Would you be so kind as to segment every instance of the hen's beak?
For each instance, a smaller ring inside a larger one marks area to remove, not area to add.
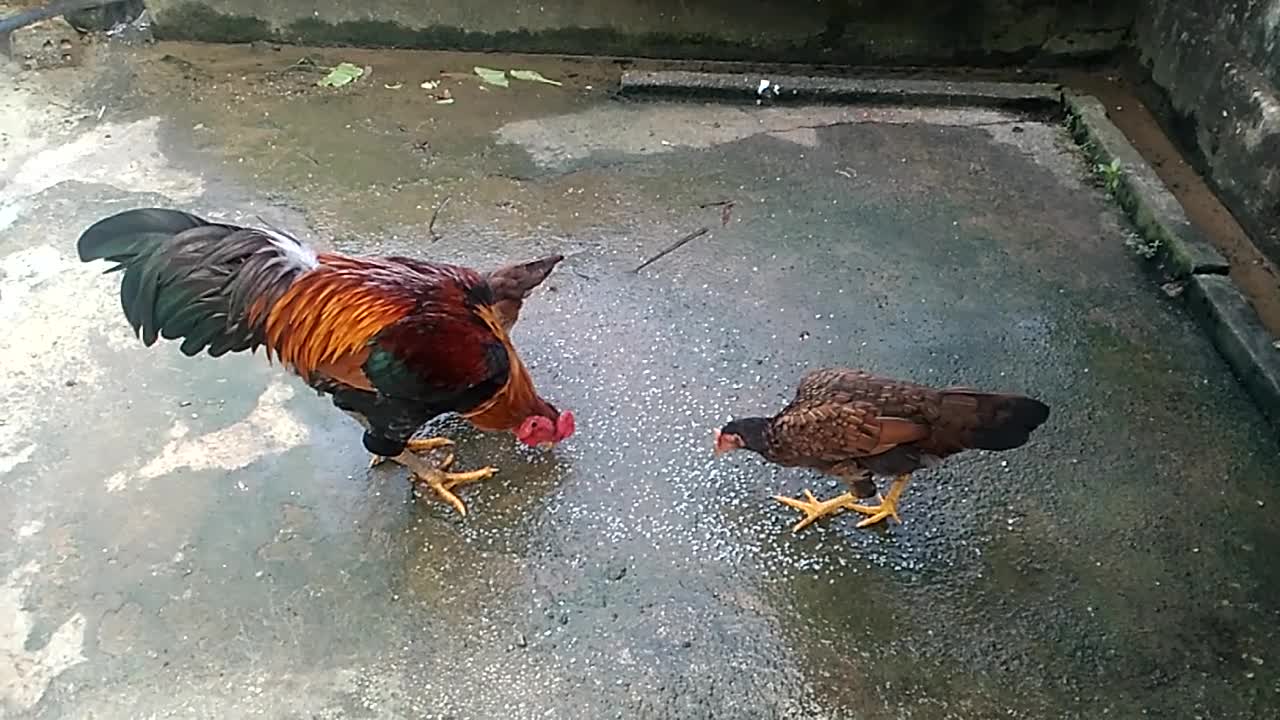
[[[552,441],[546,441],[539,443],[535,446],[540,450],[546,451],[552,449],[556,444]]]

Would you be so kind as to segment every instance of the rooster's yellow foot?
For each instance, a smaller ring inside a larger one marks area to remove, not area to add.
[[[443,437],[433,437],[431,438],[417,438],[409,440],[406,444],[406,451],[413,452],[422,452],[450,446],[454,444],[451,439]],[[374,454],[371,458],[369,466],[371,468],[394,458],[386,457]]]

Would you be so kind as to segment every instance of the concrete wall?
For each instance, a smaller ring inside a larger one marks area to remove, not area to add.
[[[148,0],[158,38],[239,41],[271,38],[297,43],[432,48],[641,55],[650,57],[856,63],[953,63],[996,64],[1106,55],[1123,43],[1139,0],[383,0],[362,3],[341,0]]]
[[[1164,90],[1176,131],[1199,151],[1203,172],[1253,238],[1271,259],[1280,263],[1280,13],[1280,0],[1142,0],[1134,30],[1134,42],[1154,81]]]

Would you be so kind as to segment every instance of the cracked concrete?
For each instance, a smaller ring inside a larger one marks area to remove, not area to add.
[[[164,45],[135,51],[102,45],[86,69],[6,77],[5,151],[0,202],[11,225],[0,237],[0,394],[0,534],[0,706],[6,719],[619,717],[882,718],[1169,716],[1276,717],[1279,574],[1263,548],[1276,545],[1275,441],[1214,351],[1175,304],[1149,285],[1123,242],[1124,228],[1059,126],[991,111],[854,108],[765,109],[609,102],[607,64],[521,60],[567,86],[494,89],[446,75],[457,103],[439,107],[416,88],[425,76],[475,65],[467,56],[350,51],[375,71],[369,82],[333,92],[286,68],[304,51]],[[515,338],[543,392],[579,415],[579,435],[549,455],[442,420],[463,465],[498,464],[500,475],[466,490],[468,518],[412,498],[400,468],[368,469],[355,424],[256,356],[185,359],[171,343],[143,349],[118,310],[117,280],[75,260],[74,239],[94,219],[135,205],[176,205],[219,218],[276,224],[349,252],[409,253],[483,266],[557,250],[569,258],[524,310]],[[805,367],[838,361],[941,384],[959,382],[1031,391],[1055,407],[1051,422],[1019,453],[968,456],[919,477],[903,500],[904,524],[865,532],[840,519],[797,537],[770,494],[833,490],[824,478],[710,454],[710,430],[731,415],[777,407]],[[630,267],[703,223],[713,231],[636,275]],[[426,226],[444,196],[452,199],[429,242]],[[734,200],[728,226],[706,202]]]

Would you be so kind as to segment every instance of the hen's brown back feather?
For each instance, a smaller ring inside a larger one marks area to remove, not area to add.
[[[802,378],[793,401],[774,418],[771,427],[772,454],[781,462],[809,465],[824,465],[882,457],[898,448],[910,449],[910,453],[899,453],[901,462],[915,467],[893,470],[897,472],[908,472],[928,463],[930,457],[941,459],[968,449],[1008,450],[1025,444],[1031,432],[1047,419],[1049,408],[1037,400],[1018,395],[982,392],[967,388],[934,389],[928,386],[879,376],[857,369],[827,368],[810,372]]]

